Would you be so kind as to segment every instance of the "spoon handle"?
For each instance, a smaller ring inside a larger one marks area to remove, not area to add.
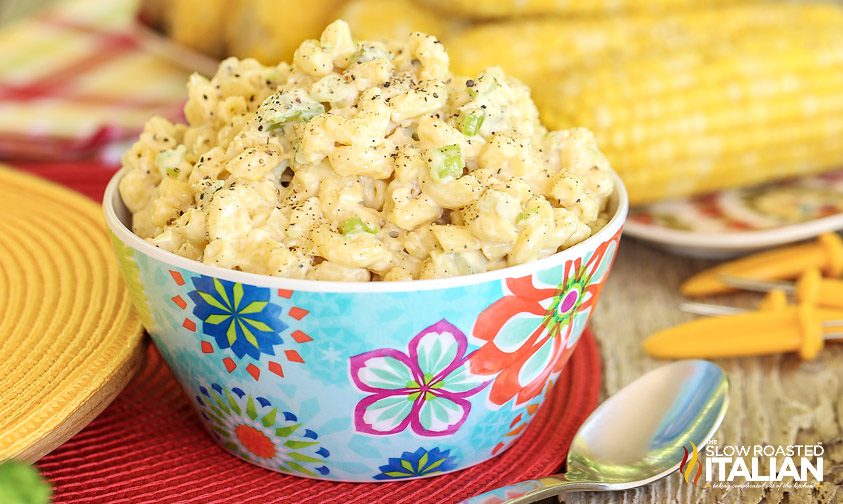
[[[584,482],[568,481],[563,474],[559,474],[539,479],[528,480],[495,489],[464,501],[460,504],[526,504],[565,493],[569,491],[590,491],[603,489],[600,485]]]

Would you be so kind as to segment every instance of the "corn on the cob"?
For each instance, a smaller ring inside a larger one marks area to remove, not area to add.
[[[599,58],[607,54],[644,54],[667,47],[676,49],[692,48],[708,42],[765,29],[776,29],[787,24],[809,26],[828,24],[828,19],[840,19],[840,8],[827,4],[767,4],[763,6],[753,5],[741,5],[719,8],[705,8],[665,15],[646,14],[629,16],[580,19],[551,18],[518,20],[477,25],[445,39],[454,70],[458,74],[475,76],[489,66],[500,66],[508,73],[530,84],[535,77],[553,71],[560,71],[587,58]]]
[[[624,18],[607,18],[582,20],[541,19],[484,24],[469,28],[445,40],[454,72],[461,75],[476,76],[489,66],[501,66],[508,74],[528,82],[533,77],[551,70],[561,70],[585,57],[622,47],[625,39],[634,44],[635,39],[630,36],[635,24]]]
[[[226,30],[225,37],[227,42],[229,55],[241,57],[252,57],[266,64],[276,64],[282,61],[290,61],[296,48],[306,39],[318,37],[323,27],[332,20],[337,8],[342,4],[344,0],[310,0],[306,2],[299,0],[230,0],[225,2],[230,10],[225,25]],[[203,12],[199,8],[193,15],[201,17]]]
[[[725,37],[716,32],[711,40],[691,50],[665,49],[644,55],[615,54],[612,58],[599,58],[535,80],[535,97],[545,123],[552,128],[579,126],[591,127],[608,158],[627,184],[633,204],[824,170],[843,165],[843,22],[843,10],[834,7],[830,14],[810,25],[786,22],[773,29],[751,30]]]
[[[641,12],[658,12],[704,6],[733,4],[739,2],[745,3],[753,0],[422,0],[426,5],[446,13],[462,16],[472,19],[499,18],[517,16],[557,14],[566,15],[599,14]]]
[[[439,16],[412,0],[352,0],[343,7],[335,17],[347,21],[351,27],[355,38],[363,40],[403,40],[412,32],[418,31],[434,35],[441,38],[448,32],[449,22],[446,18]]]
[[[164,19],[165,29],[176,42],[216,57],[224,57],[224,44],[221,36],[229,3],[225,0],[172,0],[169,4],[169,11]]]

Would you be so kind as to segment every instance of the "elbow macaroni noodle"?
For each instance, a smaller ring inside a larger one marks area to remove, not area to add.
[[[225,59],[212,79],[193,74],[188,85],[187,124],[173,124],[160,117],[153,118],[122,161],[127,172],[120,185],[121,197],[133,215],[133,232],[158,247],[204,263],[254,273],[293,278],[350,281],[393,281],[455,276],[493,270],[542,258],[581,241],[605,224],[604,207],[613,187],[611,172],[591,133],[583,128],[548,132],[541,124],[527,87],[493,67],[471,80],[450,75],[447,52],[436,38],[416,32],[402,43],[355,42],[345,22],[337,21],[326,28],[320,39],[303,42],[290,63],[268,68],[251,59]]]

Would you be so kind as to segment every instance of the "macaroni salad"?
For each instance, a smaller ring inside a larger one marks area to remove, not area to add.
[[[405,41],[389,43],[354,41],[346,23],[338,20],[326,28],[319,40],[306,40],[295,53],[293,61],[268,68],[251,59],[225,59],[211,80],[194,73],[188,84],[189,98],[184,111],[188,124],[174,124],[160,117],[150,119],[139,139],[122,159],[126,172],[119,186],[122,199],[133,215],[133,232],[156,246],[194,260],[240,271],[292,278],[346,281],[391,281],[447,277],[477,273],[536,260],[580,242],[605,224],[604,208],[613,188],[613,175],[589,130],[547,131],[541,123],[527,87],[494,67],[471,79],[452,76],[445,47],[434,37],[416,32]]]

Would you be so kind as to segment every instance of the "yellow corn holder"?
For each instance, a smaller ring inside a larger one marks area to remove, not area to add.
[[[796,352],[805,360],[813,360],[823,348],[825,339],[838,336],[824,334],[824,327],[843,327],[843,321],[834,319],[842,315],[840,311],[818,309],[808,303],[774,310],[753,312],[721,317],[699,319],[653,334],[643,343],[647,353],[656,358],[713,358],[747,356]]]
[[[723,280],[727,285],[741,289],[766,292],[772,289],[792,293],[798,303],[807,303],[827,308],[843,308],[843,280],[824,279],[818,270],[813,268],[806,271],[795,284],[785,282],[763,281],[745,278],[725,276]]]
[[[769,292],[759,304],[757,309],[760,311],[775,311],[787,307],[788,302],[786,293],[778,288]]]
[[[820,269],[827,277],[839,277],[843,272],[843,241],[836,233],[825,233],[813,242],[786,247],[753,255],[723,264],[696,274],[682,284],[681,293],[688,297],[698,297],[733,292],[737,289],[723,281],[724,277],[759,280],[771,280],[794,279],[811,269]]]
[[[742,313],[746,313],[748,310],[741,308],[725,305],[721,305],[693,302],[683,302],[680,306],[681,310],[688,313],[704,316],[717,316],[732,315]],[[787,307],[788,303],[788,295],[782,290],[778,289],[774,289],[767,294],[759,303],[757,307],[757,311],[773,311]],[[843,316],[843,311],[840,315]]]
[[[809,303],[828,308],[838,308],[843,309],[843,281],[839,280],[827,279],[822,278],[818,270],[813,269],[806,272],[795,285],[795,290],[796,300],[799,302]]]

